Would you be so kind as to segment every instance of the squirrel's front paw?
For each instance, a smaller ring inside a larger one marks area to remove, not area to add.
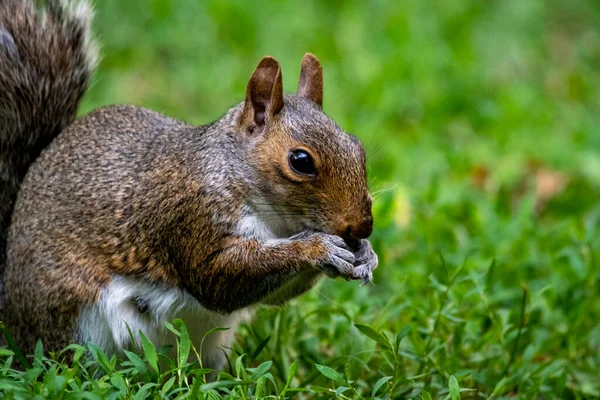
[[[372,280],[372,271],[378,267],[378,258],[369,241],[363,238],[358,244],[357,248],[354,249],[355,261],[354,265],[356,266],[350,275],[351,279],[362,280],[364,285],[365,284]]]
[[[317,233],[318,239],[325,250],[325,256],[318,259],[316,263],[315,267],[323,272],[328,276],[333,277],[341,276],[347,279],[353,279],[351,278],[356,260],[355,255],[341,237],[322,233]]]

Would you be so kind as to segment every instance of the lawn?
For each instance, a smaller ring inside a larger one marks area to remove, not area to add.
[[[81,107],[81,115],[103,104],[134,103],[201,125],[219,118],[228,108],[243,99],[248,78],[263,55],[271,55],[281,61],[285,91],[295,92],[302,54],[308,50],[319,57],[324,67],[324,110],[345,129],[359,136],[367,149],[370,184],[374,197],[375,230],[371,239],[381,262],[369,286],[332,279],[282,308],[260,308],[253,322],[239,329],[229,369],[217,382],[204,383],[201,366],[173,360],[175,371],[155,370],[157,354],[150,342],[126,360],[109,360],[97,349],[76,348],[76,361],[68,365],[37,355],[26,373],[11,371],[12,351],[0,349],[0,398],[30,398],[36,394],[54,398],[259,398],[433,398],[589,399],[600,397],[600,7],[596,0],[526,0],[478,1],[460,0],[244,2],[240,1],[96,0],[95,30],[104,54],[95,80]],[[177,320],[172,328],[180,337],[180,359],[189,350],[185,327]]]

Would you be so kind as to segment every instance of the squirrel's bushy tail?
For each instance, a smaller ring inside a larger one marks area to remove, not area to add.
[[[0,0],[0,274],[3,273],[6,251],[6,241],[10,218],[19,186],[29,166],[58,133],[74,120],[79,102],[87,87],[97,58],[97,52],[91,39],[90,28],[92,9],[87,1],[57,0]]]

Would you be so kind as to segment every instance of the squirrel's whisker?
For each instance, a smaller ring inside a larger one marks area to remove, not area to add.
[[[398,184],[394,184],[393,186],[388,188],[379,190],[371,193],[371,194],[373,197],[378,196],[386,192],[392,191],[396,189],[398,186]]]

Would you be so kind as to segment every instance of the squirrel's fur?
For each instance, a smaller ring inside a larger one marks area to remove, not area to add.
[[[159,344],[164,344],[164,322],[176,317],[185,317],[193,338],[199,338],[212,327],[224,325],[234,328],[249,307],[257,303],[280,304],[312,287],[322,274],[367,281],[378,261],[366,239],[372,231],[371,198],[367,190],[364,149],[357,139],[345,133],[321,111],[323,82],[320,62],[309,53],[304,57],[297,95],[283,95],[280,65],[270,57],[263,58],[248,83],[246,99],[216,122],[202,126],[192,126],[149,110],[132,106],[112,106],[99,109],[72,123],[78,103],[86,87],[95,57],[88,34],[89,26],[85,3],[52,2],[43,12],[34,10],[33,1],[2,0],[0,10],[0,122],[1,192],[8,201],[2,210],[2,234],[10,227],[4,282],[5,322],[25,351],[31,351],[40,337],[46,350],[57,350],[72,342],[94,341],[112,354],[130,346],[127,325],[136,337],[140,329]],[[311,156],[315,173],[300,173],[290,165],[290,152],[299,150]],[[222,366],[221,352],[209,349],[203,356],[211,366]],[[232,333],[215,336],[212,348],[230,343]]]

